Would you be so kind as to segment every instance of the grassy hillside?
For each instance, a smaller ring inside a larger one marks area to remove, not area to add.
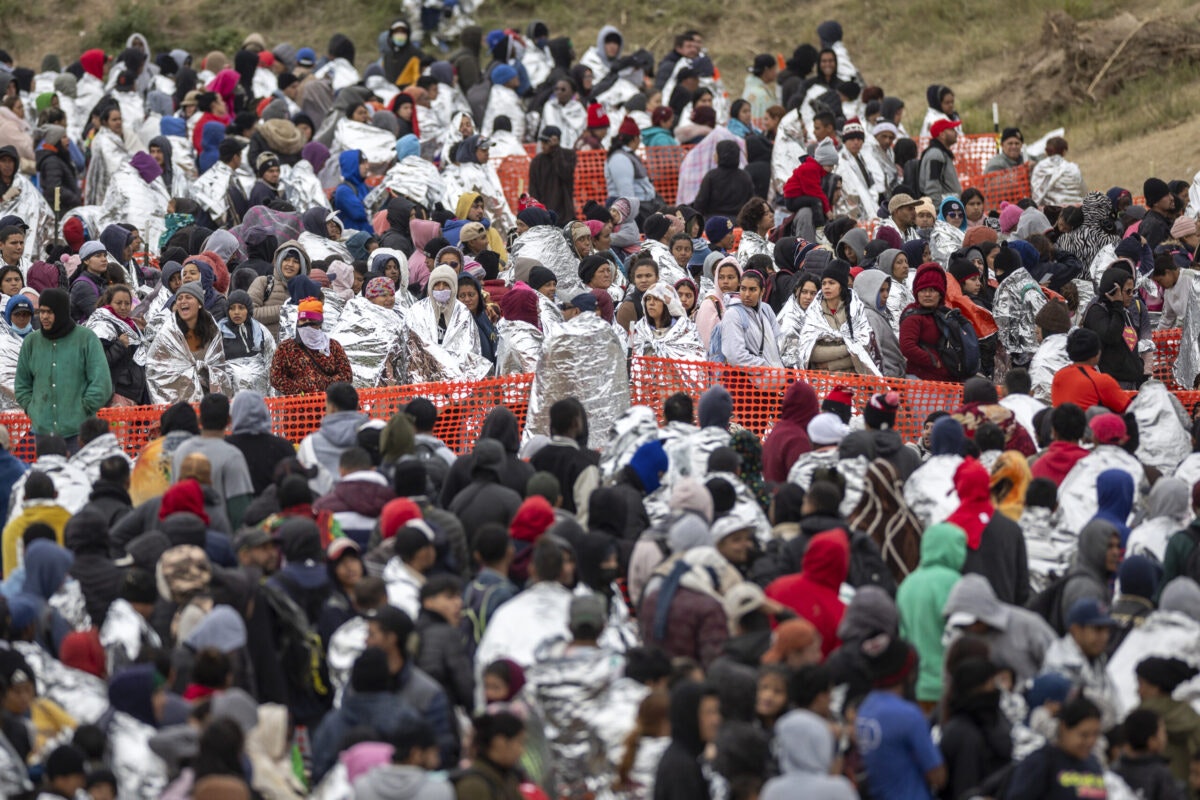
[[[551,0],[485,1],[477,16],[486,28],[506,26],[522,29],[536,16],[548,22],[554,35],[570,34],[580,56],[603,23],[617,23],[631,43],[664,55],[676,30],[691,26],[704,31],[707,45],[735,97],[753,54],[764,51],[787,54],[802,41],[815,41],[815,25],[829,18],[841,20],[854,61],[869,81],[906,100],[910,121],[923,117],[925,86],[936,81],[955,88],[967,132],[990,132],[992,100],[1000,102],[1001,125],[1021,125],[1030,140],[1053,127],[1066,126],[1072,157],[1081,163],[1089,185],[1098,188],[1118,183],[1134,188],[1149,173],[1188,179],[1200,166],[1200,150],[1189,137],[1200,99],[1200,37],[1192,21],[1200,1],[1164,0],[1132,17],[1117,0],[948,0],[813,0],[799,4],[782,0],[732,0],[733,5],[682,0],[582,4]],[[360,65],[375,56],[375,35],[398,13],[399,5],[353,0],[310,0],[301,5],[291,0],[197,0],[188,4],[149,0],[50,0],[37,4],[0,0],[0,39],[16,58],[35,67],[46,52],[58,52],[66,62],[90,45],[117,51],[131,31],[144,32],[155,49],[181,46],[198,55],[216,48],[231,54],[246,33],[257,30],[269,40],[322,47],[335,30],[349,35],[357,44]]]

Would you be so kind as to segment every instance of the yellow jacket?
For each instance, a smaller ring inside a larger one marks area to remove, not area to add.
[[[33,523],[45,523],[55,530],[58,545],[62,546],[64,542],[63,534],[65,525],[72,515],[52,499],[25,500],[20,514],[5,526],[0,537],[0,547],[3,563],[3,576],[6,580],[14,569],[23,563],[19,544],[27,527]]]

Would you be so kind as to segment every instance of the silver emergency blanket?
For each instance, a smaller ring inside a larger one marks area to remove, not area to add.
[[[774,245],[764,237],[752,232],[744,231],[736,255],[737,260],[742,270],[746,268],[748,261],[755,255],[764,255],[773,259]]]
[[[168,404],[179,402],[198,403],[207,393],[220,393],[232,395],[232,385],[224,357],[222,340],[219,334],[213,337],[199,358],[190,352],[183,333],[169,315],[167,321],[159,329],[153,340],[135,354],[135,361],[145,367],[147,387],[152,404]]]
[[[285,199],[296,209],[307,209],[315,207],[332,208],[319,179],[314,172],[311,164],[304,159],[291,166],[285,165],[281,166],[280,181]]]
[[[535,653],[535,662],[526,671],[526,682],[520,696],[543,729],[549,749],[551,774],[547,779],[560,798],[608,797],[616,777],[616,766],[606,742],[629,732],[636,717],[618,720],[595,714],[596,710],[610,705],[609,696],[624,674],[625,658],[607,648],[595,647],[570,648],[569,642],[558,640],[544,643]],[[617,724],[617,730],[605,731],[600,729],[599,722]]]
[[[1004,278],[996,289],[993,304],[992,313],[998,329],[999,341],[1010,354],[1035,352],[1038,344],[1034,319],[1047,302],[1041,288],[1024,267],[1020,267]]]
[[[296,240],[303,227],[299,215],[293,212],[279,211],[262,206],[256,206],[247,211],[240,224],[230,229],[239,243],[238,253],[239,259],[245,259],[247,255],[245,244],[247,231],[257,227],[263,229],[281,243]]]
[[[807,136],[799,109],[794,109],[783,116],[776,133],[771,160],[770,200],[782,196],[784,186],[800,163],[800,157],[807,155]]]
[[[1193,270],[1181,270],[1179,280],[1191,280],[1192,286],[1188,300],[1186,312],[1183,316],[1183,322],[1179,344],[1179,352],[1172,368],[1172,374],[1177,384],[1184,389],[1191,389],[1195,384],[1197,376],[1200,375],[1200,273]]]
[[[566,302],[587,290],[579,278],[578,269],[579,260],[559,228],[547,225],[538,225],[530,228],[514,241],[510,249],[510,262],[519,257],[531,259],[554,272],[557,280],[557,297]]]
[[[549,126],[555,126],[561,130],[560,145],[571,150],[579,138],[586,129],[587,117],[586,109],[578,100],[572,99],[565,105],[559,103],[556,98],[551,97],[542,108],[542,129]]]
[[[1185,458],[1178,466],[1172,475],[1185,481],[1189,486],[1193,486],[1200,481],[1200,453],[1192,453]]]
[[[906,503],[918,518],[923,529],[943,521],[961,505],[954,485],[955,472],[964,459],[956,455],[941,455],[931,457],[909,477],[904,486],[903,496]]]
[[[86,608],[86,604],[81,585],[78,580],[68,577],[56,592],[49,598],[47,605],[58,613],[73,631],[86,631],[92,628],[93,624]]]
[[[330,150],[331,157],[336,159],[337,155],[345,151],[360,150],[368,163],[374,166],[386,166],[396,159],[395,146],[396,138],[387,130],[346,118],[337,121]]]
[[[17,215],[29,228],[26,234],[23,255],[23,264],[39,260],[43,257],[44,246],[54,240],[56,231],[54,211],[41,193],[27,177],[18,172],[13,175],[13,186],[20,190],[11,200],[0,202],[0,216]]]
[[[393,248],[376,248],[370,255],[371,260],[382,255],[387,255],[395,260],[399,268],[399,284],[396,288],[395,297],[395,304],[393,310],[403,318],[407,316],[409,310],[417,301],[406,288],[410,283],[411,279],[407,256],[401,251]]]
[[[14,390],[17,363],[23,339],[16,335],[7,324],[0,326],[0,411],[17,410],[21,407],[16,401]]]
[[[218,161],[202,174],[192,183],[190,197],[200,205],[216,223],[223,224],[229,209],[227,197],[230,183],[234,178],[233,172],[226,163]]]
[[[541,355],[544,338],[543,333],[534,326],[522,321],[505,319],[500,319],[496,324],[498,339],[496,365],[496,375],[526,374],[534,373]]]
[[[863,493],[866,475],[871,462],[864,456],[857,456],[849,458],[839,458],[837,448],[831,450],[813,451],[802,454],[790,470],[788,476],[788,482],[798,485],[807,491],[811,484],[816,470],[820,468],[834,468],[845,480],[845,493],[839,507],[840,516],[848,517],[857,507]]]
[[[632,330],[631,353],[635,356],[650,356],[687,361],[706,361],[706,352],[693,323],[685,317],[675,318],[672,325],[664,330],[658,330],[652,327],[648,317],[644,316],[635,323]],[[701,376],[697,370],[696,379],[704,383],[707,377],[706,373]]]
[[[198,171],[195,159],[195,155],[191,142],[186,137],[172,136],[165,136],[171,147],[171,156],[173,176],[172,185],[168,187],[172,197],[190,197],[192,183],[198,176]]]
[[[336,326],[328,336],[341,345],[352,367],[355,388],[368,388],[401,383],[405,381],[404,319],[394,311],[374,304],[364,297],[356,296],[347,301]]]
[[[899,325],[903,310],[916,301],[909,286],[900,281],[893,279],[887,303],[887,307],[891,314],[891,322],[895,333],[899,338]],[[910,282],[915,270],[910,273]]]
[[[673,287],[677,282],[689,276],[679,265],[667,245],[655,240],[648,240],[642,244],[642,251],[651,253],[658,267],[659,273],[658,282],[666,283]]]
[[[1134,508],[1140,507],[1149,487],[1143,466],[1137,458],[1116,445],[1096,445],[1090,454],[1077,462],[1062,482],[1059,493],[1059,505],[1062,512],[1062,524],[1065,529],[1078,533],[1098,511],[1097,478],[1102,472],[1112,469],[1119,469],[1129,473],[1134,480],[1135,487]]]
[[[880,376],[881,372],[874,354],[877,350],[872,329],[863,304],[857,295],[851,294],[847,310],[848,321],[836,330],[832,328],[822,310],[821,297],[814,299],[805,312],[799,339],[799,368],[807,368],[814,347],[819,342],[844,344],[853,360],[857,374]]]
[[[1032,384],[1031,397],[1049,403],[1051,399],[1051,389],[1054,376],[1059,370],[1066,368],[1072,363],[1066,352],[1067,334],[1053,334],[1044,338],[1034,355],[1030,365],[1029,372]]]
[[[620,470],[630,462],[634,454],[639,447],[658,438],[659,434],[655,412],[647,406],[637,405],[630,407],[615,420],[601,455],[599,467],[602,480],[609,480]]]
[[[1104,271],[1117,260],[1114,243],[1110,243],[1103,246],[1090,262],[1086,275],[1076,280],[1089,279],[1093,287],[1098,284]],[[1081,296],[1079,309],[1085,308],[1084,302]]]
[[[141,127],[146,116],[146,108],[144,100],[138,92],[132,91],[118,91],[110,92],[110,97],[116,99],[122,115],[123,130],[127,132],[127,136],[136,131]]]
[[[130,156],[123,140],[107,128],[101,127],[93,138],[91,146],[91,158],[86,173],[86,181],[84,203],[90,205],[102,205],[109,182],[120,167]]]
[[[801,350],[800,342],[801,332],[804,324],[805,312],[793,296],[788,298],[778,315],[777,320],[780,332],[779,345],[780,354],[783,366],[792,369],[797,369],[801,368],[800,354]]]
[[[43,648],[33,642],[13,641],[10,645],[26,660],[34,674],[38,696],[45,697],[60,705],[81,725],[92,724],[99,720],[109,706],[106,681],[86,672],[68,667],[53,657]]]
[[[331,239],[326,236],[314,234],[308,231],[302,231],[297,239],[312,263],[333,258],[349,264],[354,260],[346,246],[340,241]]]
[[[562,310],[557,303],[540,292],[536,293],[538,308],[539,324],[544,337],[552,334],[566,321]]]
[[[446,188],[443,202],[448,208],[455,209],[461,195],[467,192],[476,192],[483,196],[487,214],[493,226],[497,226],[502,235],[511,228],[515,227],[516,218],[509,205],[495,166],[491,164],[464,163],[460,164],[450,163],[444,168],[443,177]]]
[[[722,447],[728,447],[732,438],[728,430],[713,426],[697,429],[693,427],[691,433],[674,437],[665,436],[666,432],[673,427],[670,423],[664,431],[664,445],[669,461],[669,470],[663,482],[665,486],[670,486],[682,478],[691,477],[703,482],[708,474],[708,461],[713,452]]]
[[[1200,667],[1200,623],[1182,612],[1169,610],[1155,610],[1141,624],[1132,629],[1109,660],[1107,670],[1115,689],[1120,714],[1138,706],[1136,666],[1149,657],[1178,658],[1195,667]],[[1178,699],[1185,700],[1196,706],[1200,691],[1200,679],[1194,678],[1178,686],[1172,696]]]
[[[1041,591],[1051,583],[1051,576],[1063,576],[1070,567],[1071,560],[1077,549],[1078,536],[1074,533],[1063,529],[1060,524],[1061,512],[1034,506],[1026,506],[1019,521],[1026,543],[1031,591],[1035,593]]]
[[[256,391],[265,396],[272,396],[275,392],[270,385],[270,370],[276,347],[275,339],[265,327],[255,322],[255,335],[262,335],[262,349],[260,353],[240,358],[230,359],[225,362],[234,394],[246,390]],[[222,329],[227,321],[222,319],[221,325]],[[251,318],[246,324],[254,322]]]
[[[520,141],[525,140],[525,110],[516,91],[505,86],[493,84],[489,93],[484,116],[481,126],[481,131],[485,137],[491,135],[496,117],[505,116],[510,120],[514,136]]]
[[[593,312],[586,312],[565,323],[557,331],[545,337],[542,356],[531,389],[524,437],[526,441],[536,434],[549,435],[549,408],[556,400],[574,396],[581,401],[588,415],[590,432],[588,446],[597,450],[603,446],[615,421],[629,407],[629,378],[624,345],[605,321]]]
[[[354,663],[366,648],[368,629],[367,621],[364,617],[356,616],[336,629],[329,641],[327,657],[331,681],[335,690],[334,707],[340,707],[345,688],[350,684],[351,673]]]
[[[154,254],[158,254],[160,237],[165,230],[165,219],[171,196],[161,176],[147,184],[130,162],[121,165],[111,178],[101,208],[99,222],[102,230],[110,224],[126,223],[133,225],[139,229],[149,251]]]
[[[945,269],[952,253],[962,247],[965,232],[942,220],[936,220],[929,239],[930,257]],[[911,264],[910,269],[916,270]]]
[[[1181,403],[1161,381],[1151,380],[1143,384],[1125,412],[1135,414],[1139,438],[1139,444],[1136,454],[1137,459],[1145,465],[1156,468],[1164,474],[1170,474],[1191,452],[1191,435],[1188,416]]]
[[[360,76],[357,70],[350,62],[343,58],[334,58],[312,74],[317,79],[323,79],[328,77],[331,82],[332,88],[336,92],[359,83]]]
[[[127,600],[118,598],[110,606],[99,633],[100,641],[105,650],[108,675],[114,675],[123,668],[138,661],[144,643],[156,647],[161,646],[159,636],[132,607]]]
[[[365,205],[374,212],[383,208],[391,194],[399,195],[428,208],[433,208],[446,195],[446,184],[435,165],[421,156],[410,155],[391,167],[384,176],[380,184],[371,191],[365,200]]]
[[[332,333],[347,302],[330,289],[323,288],[323,313],[322,330],[327,334]],[[290,298],[281,305],[278,342],[295,338],[295,334],[298,310],[297,306]]]
[[[735,496],[735,504],[728,514],[739,520],[742,525],[754,528],[756,539],[761,546],[765,546],[771,538],[771,525],[761,506],[740,477],[732,473],[720,471],[713,471],[706,476],[705,481],[719,479],[724,481],[734,488]]]
[[[452,381],[471,381],[483,379],[492,369],[492,363],[482,356],[477,324],[465,306],[452,297],[450,304],[450,312],[443,339],[439,344],[437,317],[434,303],[431,298],[425,298],[413,305],[406,316],[407,329],[405,336],[408,358],[406,383],[418,383]]]
[[[166,764],[150,749],[149,742],[157,730],[122,712],[114,711],[107,731],[109,748],[110,766],[117,780],[118,796],[123,799],[142,800],[158,800],[168,783]]]

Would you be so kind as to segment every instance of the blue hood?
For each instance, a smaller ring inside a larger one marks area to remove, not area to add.
[[[46,539],[39,539],[30,544],[25,553],[25,568],[26,576],[22,591],[46,601],[58,591],[64,581],[73,562],[74,557],[71,552]]]
[[[359,174],[359,165],[362,158],[362,154],[360,150],[350,150],[344,152],[339,155],[339,165],[342,179],[356,187],[364,186],[363,178]]]
[[[164,116],[160,122],[160,131],[163,136],[174,136],[183,138],[187,138],[187,124],[185,120],[176,117]]]
[[[1123,470],[1111,469],[1102,472],[1096,480],[1098,504],[1096,517],[1104,520],[1116,527],[1120,535],[1123,548],[1130,532],[1127,522],[1132,509],[1135,491],[1134,478]]]

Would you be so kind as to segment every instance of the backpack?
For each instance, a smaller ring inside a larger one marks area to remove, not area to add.
[[[470,582],[464,592],[462,612],[462,627],[468,633],[471,652],[477,647],[481,640],[489,620],[486,612],[489,602],[497,590],[505,585],[504,580],[485,585],[476,578]]]
[[[1059,636],[1065,635],[1064,615],[1062,611],[1063,594],[1066,586],[1072,579],[1082,573],[1074,569],[1068,569],[1063,575],[1054,577],[1048,586],[1027,601],[1026,608],[1036,613],[1048,622],[1055,630]]]
[[[980,348],[978,338],[974,329],[958,309],[940,307],[934,311],[933,317],[939,331],[938,357],[952,378],[961,381],[978,373],[980,366]]]
[[[304,611],[283,589],[264,582],[261,588],[275,619],[279,639],[278,646],[278,655],[290,685],[310,696],[324,698],[330,695],[329,672],[321,639],[309,623]]]
[[[449,471],[449,465],[438,453],[436,448],[428,442],[417,440],[414,445],[414,455],[424,466],[429,487],[428,496],[436,498],[440,496],[442,488]]]
[[[722,330],[725,313],[722,310],[722,306],[717,305],[718,315],[718,322],[714,327],[710,335],[709,343],[706,357],[709,362],[720,364],[726,364],[727,360],[723,353],[723,341]],[[740,307],[740,305],[731,307]]]

